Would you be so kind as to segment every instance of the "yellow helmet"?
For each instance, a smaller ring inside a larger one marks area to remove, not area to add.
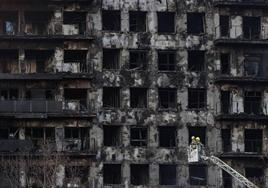
[[[200,142],[200,138],[198,137],[196,137],[196,141],[199,142]]]
[[[194,140],[195,140],[195,136],[192,136],[191,139]]]

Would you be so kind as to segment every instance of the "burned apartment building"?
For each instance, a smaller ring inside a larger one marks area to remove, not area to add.
[[[192,136],[199,136],[208,153],[218,156],[242,174],[261,187],[268,187],[268,168],[267,164],[268,148],[268,89],[266,85],[268,81],[268,6],[266,0],[41,0],[0,0],[0,157],[0,187],[48,187],[133,188],[214,187],[233,188],[243,186],[228,174],[216,166],[207,162],[189,164],[187,158],[187,149]]]

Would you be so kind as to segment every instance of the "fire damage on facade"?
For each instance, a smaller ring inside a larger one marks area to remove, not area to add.
[[[215,166],[208,163],[187,164],[187,150],[191,136],[199,136],[202,142],[210,153],[222,159],[261,187],[268,187],[268,169],[267,164],[268,146],[268,92],[267,85],[268,31],[267,1],[263,0],[132,0],[46,0],[42,1],[28,0],[1,0],[0,11],[0,145],[1,162],[0,167],[1,175],[0,187],[89,187],[93,188],[112,187],[221,187],[228,188],[241,186],[235,179]]]

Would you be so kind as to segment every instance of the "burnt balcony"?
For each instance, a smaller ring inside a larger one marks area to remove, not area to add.
[[[267,38],[268,40],[268,26],[256,26],[254,25],[244,26],[240,25],[233,25],[227,28],[221,28],[226,26],[217,26],[215,29],[215,42],[214,40],[215,45],[220,45],[218,46],[224,45],[228,46],[229,45],[233,47],[234,46],[247,45],[268,45]]]
[[[56,101],[48,100],[4,100],[0,101],[0,115],[3,116],[15,116],[19,118],[29,118],[34,117],[38,118],[40,114],[40,118],[54,117],[58,117],[65,116],[63,117],[76,116],[83,116],[87,117],[92,116],[92,114],[89,105],[85,102],[87,101],[75,100]]]
[[[267,121],[268,119],[268,102],[254,101],[244,101],[240,100],[242,101],[235,101],[222,103],[218,103],[216,106],[215,111],[216,120],[222,121],[220,120],[233,121],[248,121],[252,120],[259,121]]]
[[[253,8],[251,7],[258,8],[264,8],[268,6],[268,1],[266,0],[214,0],[214,6],[219,7],[231,7],[238,8],[236,7]]]
[[[231,140],[223,138],[221,142],[218,143],[221,144],[221,147],[218,144],[218,148],[221,148],[221,152],[220,153],[220,157],[225,158],[242,158],[255,157],[257,158],[262,157],[265,155],[266,151],[263,150],[263,145],[262,136],[261,138],[249,139],[245,139],[244,141],[238,140]]]

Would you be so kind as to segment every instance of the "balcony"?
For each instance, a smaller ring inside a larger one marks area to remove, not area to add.
[[[268,40],[268,26],[264,26],[258,27],[249,26],[247,27],[240,25],[232,25],[228,30],[228,31],[221,29],[221,26],[217,26],[215,29],[215,36],[216,38],[214,42],[215,45],[224,46],[222,45],[230,46],[251,45],[256,45],[260,46],[268,45],[267,38]]]
[[[230,102],[227,104],[223,104],[219,103],[216,105],[215,112],[215,119],[219,121],[248,121],[252,120],[257,121],[268,121],[268,102],[252,101],[244,101],[240,100],[242,101],[234,101]]]
[[[225,158],[243,158],[254,157],[259,158],[257,157],[261,157],[268,151],[263,151],[263,145],[262,138],[257,138],[255,139],[245,139],[244,141],[236,140],[229,140],[223,139],[222,142],[218,142],[222,144],[221,145],[222,151],[221,152],[220,157]]]
[[[9,117],[9,116],[13,117],[14,116],[17,118],[36,118],[59,117],[73,117],[71,116],[78,117],[91,117],[92,115],[91,111],[88,104],[84,101],[74,100],[67,100],[63,102],[59,101],[53,101],[39,100],[41,101],[35,100],[3,100],[5,101],[0,101],[0,115]]]
[[[63,21],[50,21],[48,22],[35,22],[22,25],[18,27],[21,27],[22,32],[18,32],[17,25],[17,23],[13,22],[7,22],[10,24],[7,27],[0,31],[0,39],[3,40],[10,40],[8,41],[17,40],[49,40],[53,42],[55,41],[70,40],[91,40],[93,39],[92,34],[92,32],[87,30],[86,26],[90,24],[89,22],[76,23],[68,24],[64,24]],[[57,30],[54,29],[57,28]]]
[[[268,1],[266,0],[214,0],[214,6],[219,7],[230,7],[251,8],[266,8],[268,5]]]

